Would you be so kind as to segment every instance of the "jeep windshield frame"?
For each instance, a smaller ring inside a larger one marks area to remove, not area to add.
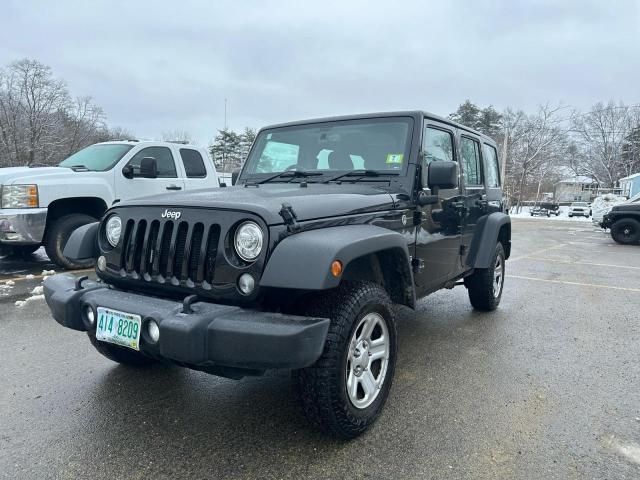
[[[312,183],[321,183],[338,176],[345,182],[388,182],[392,179],[407,175],[411,158],[415,121],[411,115],[394,116],[366,117],[322,120],[289,124],[283,126],[267,127],[259,132],[249,154],[239,177],[239,182],[250,183],[275,182],[291,182],[297,179]],[[348,175],[352,172],[366,171],[376,173]],[[303,171],[306,175],[294,175],[294,170]]]

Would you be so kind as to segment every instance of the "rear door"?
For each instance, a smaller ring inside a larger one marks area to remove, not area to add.
[[[178,174],[178,170],[176,166],[174,155],[171,149],[165,146],[151,146],[144,147],[134,154],[132,158],[125,164],[133,167],[135,174],[139,172],[140,163],[144,157],[151,157],[156,159],[158,170],[158,178],[145,178],[135,177],[131,179],[124,177],[121,170],[116,172],[116,187],[117,197],[122,200],[157,194],[166,194],[184,189],[184,181]]]
[[[442,189],[438,191],[439,203],[417,208],[418,226],[416,230],[415,257],[421,264],[414,276],[418,295],[424,295],[434,289],[440,288],[444,282],[455,276],[459,270],[459,262],[461,238],[461,218],[456,207],[460,199],[460,189]],[[427,170],[431,162],[458,162],[454,128],[426,119],[423,132],[422,185],[425,193],[429,195],[433,193],[428,188]]]
[[[186,190],[191,190],[201,188],[210,188],[219,186],[216,176],[210,163],[208,169],[205,163],[210,159],[203,157],[202,153],[196,149],[188,147],[180,147],[179,152],[180,160],[185,173],[184,181]]]
[[[461,132],[460,141],[460,152],[462,163],[463,172],[462,176],[463,190],[463,199],[465,207],[463,219],[463,235],[462,240],[463,250],[463,254],[461,258],[463,265],[469,250],[479,219],[488,212],[488,204],[487,195],[484,183],[484,178],[482,164],[481,140],[478,136],[465,132]]]

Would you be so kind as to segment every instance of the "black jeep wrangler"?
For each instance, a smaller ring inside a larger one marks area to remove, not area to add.
[[[262,374],[267,369],[292,369],[307,418],[326,432],[349,439],[363,433],[380,414],[392,384],[397,355],[394,303],[413,308],[419,299],[439,289],[465,285],[473,308],[489,312],[498,306],[503,292],[505,261],[510,255],[511,219],[503,213],[496,143],[475,131],[425,112],[399,112],[310,120],[262,128],[233,187],[195,191],[123,202],[108,210],[99,224],[86,225],[73,233],[64,252],[73,258],[97,257],[97,282],[62,274],[46,279],[45,294],[55,320],[69,328],[85,332],[96,349],[111,360],[130,365],[166,362],[231,378]]]
[[[624,203],[613,207],[610,212],[604,216],[600,226],[604,229],[610,228],[611,237],[618,243],[623,244],[640,244],[640,204],[637,200],[630,203]]]

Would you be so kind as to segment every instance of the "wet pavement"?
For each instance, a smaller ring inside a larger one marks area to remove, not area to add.
[[[323,478],[437,478],[502,479],[640,478],[640,247],[617,246],[606,234],[588,224],[515,219],[513,227],[513,254],[507,265],[507,282],[502,303],[497,312],[486,314],[471,311],[464,288],[439,292],[421,301],[416,311],[401,310],[399,329],[399,356],[395,381],[385,411],[371,431],[350,443],[326,438],[308,426],[294,398],[288,372],[274,372],[264,377],[233,381],[179,368],[157,367],[139,370],[119,366],[96,354],[84,334],[62,328],[50,318],[46,305],[39,296],[16,308],[15,299],[29,299],[40,278],[15,281],[9,297],[0,298],[0,478],[14,479],[49,478],[272,478],[276,479]]]

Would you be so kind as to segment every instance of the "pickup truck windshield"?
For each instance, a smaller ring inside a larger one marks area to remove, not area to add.
[[[112,168],[132,147],[132,145],[120,144],[97,144],[88,147],[70,156],[59,164],[60,167],[75,168],[91,171],[106,171]]]
[[[257,179],[266,175],[293,170],[313,174],[311,181],[323,181],[316,176],[328,175],[335,176],[336,172],[347,172],[352,170],[399,174],[405,170],[408,160],[413,119],[404,117],[348,120],[276,128],[260,132],[247,160],[243,176]],[[275,175],[272,181],[290,181],[291,177]]]

